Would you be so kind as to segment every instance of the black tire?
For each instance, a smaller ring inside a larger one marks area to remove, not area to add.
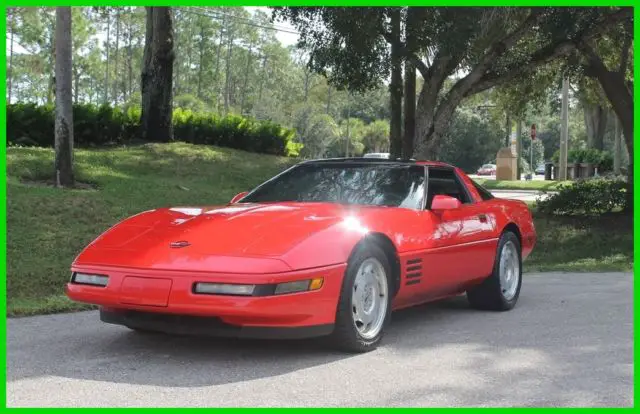
[[[512,309],[516,304],[520,293],[522,282],[522,261],[521,246],[518,237],[511,231],[507,230],[501,235],[498,245],[492,274],[480,284],[467,291],[467,298],[472,307],[483,310],[504,311]],[[518,279],[515,294],[510,298],[505,297],[500,279],[500,260],[503,250],[508,243],[514,243],[517,252],[518,270]]]
[[[362,353],[375,350],[381,341],[386,327],[390,321],[393,286],[392,285],[392,270],[386,255],[380,246],[370,242],[365,242],[359,246],[350,258],[346,269],[338,305],[336,315],[335,328],[329,339],[332,346],[343,351],[355,353]],[[379,261],[386,273],[387,301],[382,328],[378,334],[371,338],[364,338],[356,328],[353,317],[352,290],[359,267],[367,258],[374,258]]]

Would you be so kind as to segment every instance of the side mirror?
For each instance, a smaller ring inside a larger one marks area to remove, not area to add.
[[[436,195],[432,202],[431,211],[439,211],[450,210],[454,209],[459,208],[462,204],[458,199],[450,196],[442,195]]]
[[[230,204],[234,204],[235,203],[242,198],[248,194],[248,192],[246,191],[239,193],[232,198],[230,202]]]

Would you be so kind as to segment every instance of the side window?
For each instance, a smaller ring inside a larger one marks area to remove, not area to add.
[[[471,180],[476,190],[484,201],[493,199],[494,198],[493,194],[479,184],[473,180]]]
[[[463,204],[471,203],[472,200],[467,190],[458,179],[453,169],[447,168],[438,168],[430,167],[428,174],[428,189],[427,208],[431,208],[431,204],[435,195],[445,195],[456,198]]]

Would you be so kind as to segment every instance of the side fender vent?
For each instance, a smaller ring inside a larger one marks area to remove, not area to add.
[[[408,286],[419,284],[421,280],[423,272],[422,259],[417,258],[407,260],[404,267],[405,279],[405,285]]]

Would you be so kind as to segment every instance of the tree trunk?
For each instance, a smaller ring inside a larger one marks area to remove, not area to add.
[[[403,94],[402,73],[402,57],[400,52],[401,46],[401,18],[400,9],[398,8],[393,11],[391,18],[391,34],[392,38],[391,49],[391,67],[390,98],[391,115],[390,130],[390,158],[394,159],[402,157],[402,99]]]
[[[413,154],[416,123],[415,124],[416,108],[416,70],[412,62],[406,61],[405,66],[404,116],[404,135],[402,153],[402,157],[408,159],[412,158]]]
[[[245,105],[245,101],[247,92],[249,73],[251,61],[251,54],[253,46],[253,44],[250,44],[248,51],[247,58],[247,64],[245,72],[245,76],[243,84],[241,100],[241,115],[244,115]]]
[[[128,70],[128,81],[127,96],[127,100],[132,95],[133,91],[133,66],[132,62],[133,54],[132,46],[133,28],[133,20],[132,16],[133,12],[130,8],[129,13],[129,19],[128,42],[128,60],[127,64]]]
[[[617,117],[618,116],[614,116],[615,129],[614,136],[614,174],[620,174],[621,170],[622,162],[622,138],[621,134],[620,123]]]
[[[262,99],[263,86],[266,75],[267,55],[265,54],[263,58],[262,68],[262,72],[259,87],[258,101],[260,102]]]
[[[80,73],[78,69],[74,67],[73,70],[73,100],[74,104],[78,104],[79,100]]]
[[[53,103],[54,98],[56,91],[55,70],[50,71],[48,86],[46,102],[49,104]],[[49,60],[50,64],[49,68],[55,67],[56,57],[56,43],[54,31],[52,31],[50,36],[51,52],[49,56]]]
[[[225,82],[224,108],[224,115],[228,113],[230,102],[231,75],[230,71],[231,67],[230,68],[232,53],[232,48],[234,37],[233,31],[230,30],[228,37],[227,54],[226,59]]]
[[[584,114],[587,137],[587,143],[589,148],[592,148],[603,151],[604,147],[604,139],[607,123],[607,114],[605,109],[601,106],[597,104],[584,104]]]
[[[109,88],[110,90],[109,81],[109,68],[110,58],[109,54],[110,48],[110,21],[109,8],[106,8],[107,25],[106,42],[105,48],[106,50],[105,80],[104,95],[104,103],[106,106],[109,102]]]
[[[220,81],[220,64],[221,50],[223,41],[223,37],[226,26],[226,14],[223,17],[222,23],[219,34],[219,39],[218,46],[216,52],[215,78],[217,95],[216,98],[216,111],[219,112],[219,108],[220,98],[222,87]]]
[[[304,102],[307,103],[308,101],[309,84],[311,75],[311,71],[307,68],[305,68],[304,71],[304,81],[303,85],[304,95]]]
[[[141,77],[142,104],[141,125],[142,138],[147,141],[167,142],[173,140],[172,117],[172,82],[174,55],[173,46],[173,29],[171,7],[146,7],[146,32],[143,65]]]
[[[56,26],[55,30],[56,44],[55,74],[56,80],[56,95],[55,144],[55,181],[57,187],[69,187],[74,185],[73,162],[73,118],[72,95],[72,48],[71,25],[71,7],[56,7]]]
[[[113,96],[115,105],[117,105],[119,97],[118,84],[119,74],[118,70],[119,50],[120,25],[120,8],[116,6],[116,26],[115,51],[114,62],[115,76],[113,88]]]
[[[10,19],[9,23],[10,37],[10,52],[8,68],[7,72],[8,90],[8,98],[7,103],[11,104],[12,94],[12,83],[13,77],[12,73],[13,65],[13,56],[14,38],[14,34],[15,8],[8,8],[6,13],[9,13]]]
[[[204,48],[205,44],[204,33],[204,28],[202,23],[200,27],[199,56],[198,78],[197,81],[197,95],[198,99],[202,99],[202,88],[203,66]]]

